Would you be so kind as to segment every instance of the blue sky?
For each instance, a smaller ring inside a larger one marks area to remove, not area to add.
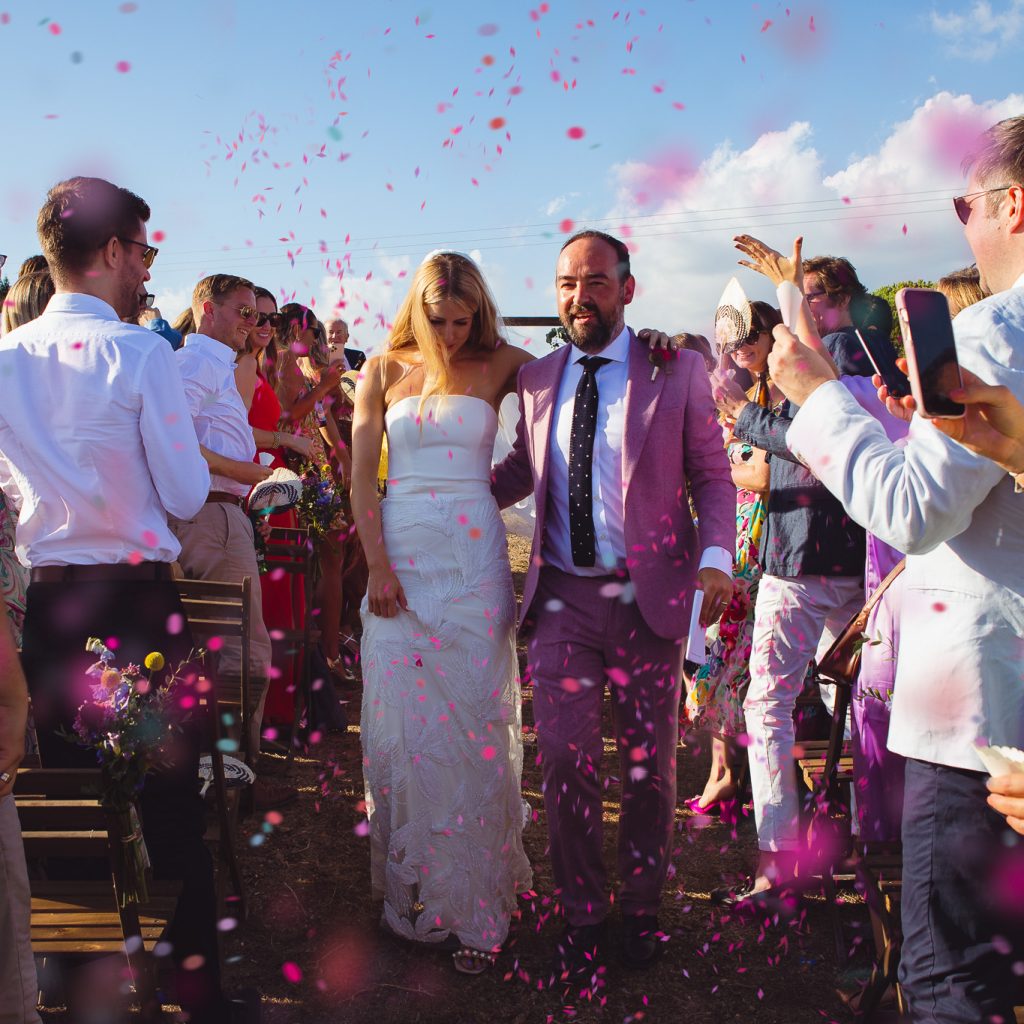
[[[553,313],[552,273],[560,240],[571,226],[596,225],[629,237],[640,291],[629,320],[635,325],[708,331],[718,296],[736,265],[729,238],[746,228],[783,248],[802,230],[808,251],[849,255],[870,287],[905,277],[933,276],[970,261],[948,199],[960,189],[959,152],[975,128],[1024,109],[1018,67],[1024,24],[1024,0],[977,3],[709,3],[702,0],[645,3],[367,3],[71,0],[46,3],[0,0],[0,66],[3,70],[6,153],[0,183],[0,248],[15,265],[36,250],[34,218],[47,185],[72,173],[100,173],[144,195],[154,209],[149,231],[163,233],[152,286],[166,315],[178,314],[198,277],[217,271],[241,273],[285,296],[314,303],[323,317],[340,301],[363,347],[379,345],[417,262],[432,248],[449,245],[477,255],[505,314]],[[768,296],[753,274],[737,271],[750,295]]]

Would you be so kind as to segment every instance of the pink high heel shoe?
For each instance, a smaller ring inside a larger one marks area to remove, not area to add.
[[[707,816],[719,816],[724,824],[735,824],[738,819],[740,804],[737,797],[713,800],[706,805],[701,804],[701,795],[699,794],[689,799],[684,801],[684,806],[696,815]]]

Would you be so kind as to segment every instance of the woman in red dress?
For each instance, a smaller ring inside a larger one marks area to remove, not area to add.
[[[249,335],[246,348],[237,361],[235,373],[238,389],[249,410],[248,418],[257,444],[257,461],[263,452],[273,456],[272,469],[285,466],[284,452],[285,447],[307,458],[310,454],[310,443],[306,437],[278,429],[283,412],[271,381],[278,366],[276,337],[277,305],[272,293],[258,286],[255,290],[258,319]],[[305,611],[301,579],[274,567],[270,559],[268,571],[260,576],[264,622],[273,640],[275,630],[302,629]],[[301,651],[292,650],[274,660],[264,713],[264,723],[290,724],[292,720],[295,683],[300,665]],[[269,516],[271,527],[297,527],[297,518],[293,509]]]

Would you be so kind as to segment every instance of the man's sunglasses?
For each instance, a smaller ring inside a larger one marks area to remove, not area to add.
[[[954,197],[952,201],[957,215],[962,224],[967,225],[972,211],[973,200],[981,196],[1015,187],[1011,184],[967,194],[962,196]]]
[[[140,307],[144,309],[151,309],[154,307],[156,295],[152,293],[145,293],[140,296]]]
[[[260,315],[258,310],[255,307],[245,304],[229,307],[236,310],[243,319],[249,321],[257,321]],[[221,305],[228,305],[225,303],[217,303]]]
[[[259,313],[257,318],[256,325],[258,328],[269,324],[275,331],[279,326],[281,322],[280,313],[274,313]]]
[[[151,268],[159,251],[158,248],[135,240],[120,236],[117,236],[122,243],[139,246],[143,249],[142,258],[143,265],[148,269]]]

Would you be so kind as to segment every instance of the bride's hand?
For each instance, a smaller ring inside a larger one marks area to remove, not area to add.
[[[398,577],[390,567],[370,569],[367,588],[368,610],[372,614],[387,618],[396,616],[399,609],[408,610],[407,600]]]

